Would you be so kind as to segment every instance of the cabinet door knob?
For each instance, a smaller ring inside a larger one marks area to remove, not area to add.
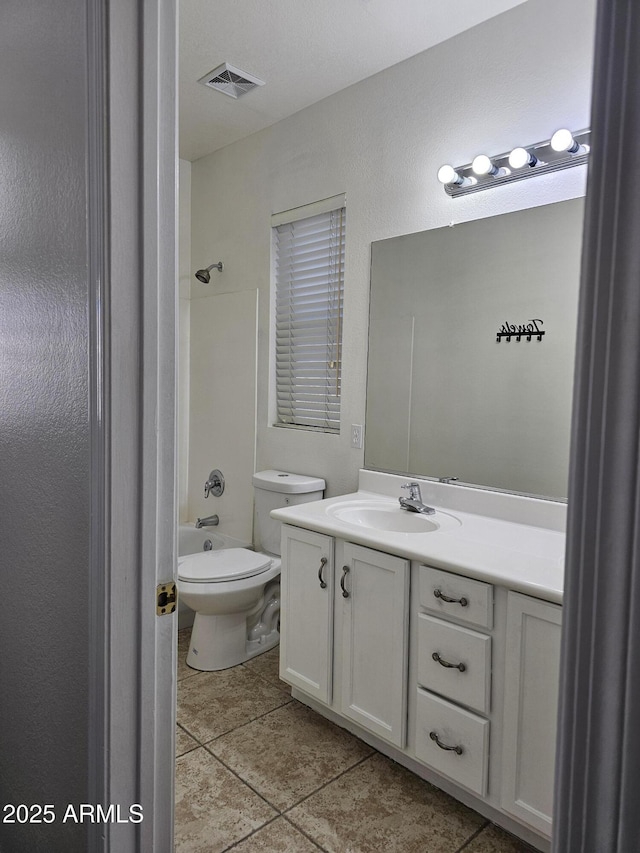
[[[320,587],[324,590],[327,586],[327,584],[324,580],[322,574],[325,566],[327,562],[327,557],[322,557],[320,561],[320,566],[318,572],[318,578],[320,583]]]
[[[459,745],[453,746],[447,745],[442,742],[435,731],[431,731],[429,734],[430,739],[434,741],[439,748],[448,751],[454,751],[457,755],[462,755],[464,751],[463,747]]]
[[[433,592],[433,596],[447,603],[459,603],[463,607],[468,606],[468,602],[467,598],[463,597],[459,598],[453,598],[449,597],[442,593],[440,589],[436,588]]]
[[[350,570],[350,567],[347,565],[343,566],[343,571],[340,582],[340,586],[342,590],[342,594],[344,598],[348,598],[350,594],[345,587],[345,583],[346,577]]]
[[[457,669],[462,673],[466,671],[466,665],[462,662],[457,664],[451,663],[445,660],[440,656],[438,652],[433,652],[431,658],[442,666],[446,668],[453,668]]]

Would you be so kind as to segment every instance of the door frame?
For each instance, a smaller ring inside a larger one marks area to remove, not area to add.
[[[120,806],[121,821],[87,825],[89,851],[172,851],[173,845],[175,725],[176,614],[156,616],[155,597],[157,584],[175,581],[176,475],[175,455],[176,411],[176,227],[177,137],[176,102],[177,9],[174,0],[138,0],[134,3],[109,3],[87,0],[88,127],[87,133],[89,285],[91,442],[90,682],[89,779],[90,802]],[[141,805],[143,820],[129,820],[131,805]]]

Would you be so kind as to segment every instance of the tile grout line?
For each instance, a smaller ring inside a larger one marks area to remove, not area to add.
[[[259,827],[224,849],[223,853],[231,850],[280,818],[314,845],[321,853],[329,853],[316,840],[305,831],[296,825],[285,815],[283,811],[268,800],[248,782],[218,756],[213,753],[209,746],[225,735],[238,730],[292,703],[301,704],[282,688],[267,677],[255,672],[241,664],[246,671],[254,678],[279,690],[287,697],[287,701],[281,705],[266,712],[253,719],[215,737],[204,743],[176,719],[176,725],[195,741],[196,746],[175,758],[181,757],[201,747],[229,772],[271,808],[275,810],[276,814]],[[373,753],[357,762],[297,802],[288,807],[289,810],[303,802],[311,796],[341,777],[350,770],[372,757]],[[196,671],[183,677],[180,681],[205,673]]]
[[[247,835],[235,842],[229,847],[224,848],[224,851],[233,849],[239,843],[274,821],[283,814],[250,784],[243,779],[229,766],[221,759],[209,750],[207,746],[194,737],[198,745],[194,750],[188,750],[191,752],[198,748],[204,749],[214,760],[218,762],[240,782],[244,786],[251,790],[257,796],[270,808],[276,812],[276,814]],[[178,723],[179,727],[192,737],[194,736],[186,730],[182,724]],[[184,756],[189,753],[183,753]]]
[[[176,681],[178,684],[188,678],[211,675],[212,673],[223,672],[228,672],[242,666],[242,671],[248,674],[253,678],[269,681],[267,677],[255,672],[252,668],[247,667],[243,664],[238,664],[224,669],[212,670],[202,670],[191,667],[185,662],[185,665],[187,669],[186,673],[181,677],[177,677]],[[270,683],[274,686],[272,682],[268,682]]]
[[[182,677],[176,677],[177,684],[180,684],[181,682],[194,677],[207,675],[209,671],[203,670],[199,670],[195,668],[189,666],[186,662],[186,654],[185,657],[185,661],[184,665],[187,669],[183,671]]]
[[[506,834],[508,838],[512,838],[528,852],[526,853],[540,853],[537,849],[533,847],[527,842],[504,829],[487,818],[487,821],[484,826],[480,827],[470,838],[466,840],[456,853],[462,853],[469,848],[468,847],[479,835],[490,827],[495,826],[500,831]]]
[[[223,732],[203,742],[187,729],[184,723],[178,723],[184,730],[198,741],[202,746],[206,746],[231,733],[238,731],[254,722],[261,719],[278,710],[285,707],[293,702],[297,701],[290,697],[289,700],[249,720]]]
[[[302,798],[284,810],[267,800],[265,796],[260,793],[221,759],[213,754],[203,745],[205,749],[240,781],[260,797],[268,805],[279,813],[261,826],[228,847],[222,853],[226,853],[261,830],[281,817],[293,828],[316,846],[323,853],[329,853],[323,846],[304,829],[293,822],[289,817],[287,813],[301,804],[348,773],[352,770],[378,754],[375,750],[369,755],[364,757]]]
[[[193,672],[189,672],[185,674],[181,677],[180,678],[176,678],[176,682],[178,685],[184,681],[188,680],[187,679],[195,677],[199,675],[200,674],[204,674],[200,671],[201,672],[197,671]]]
[[[257,720],[297,700],[283,690],[279,689],[271,682],[258,676],[240,664],[243,668],[252,678],[256,679],[261,683],[266,683],[287,698],[283,703],[245,722],[240,724],[209,739],[207,743],[217,739]],[[177,724],[181,726],[188,734],[196,739],[201,745],[205,744],[191,732],[187,727],[185,723],[176,719]],[[209,672],[202,671],[194,675],[207,675]],[[179,705],[179,697],[176,704]],[[184,681],[184,678],[179,681]]]
[[[287,816],[290,811],[304,803],[304,802],[341,778],[352,770],[379,754],[377,750],[360,759],[331,779],[325,782],[308,794],[282,811],[281,814],[298,829],[301,829]]]
[[[227,847],[225,847],[221,853],[226,853],[238,847],[242,843],[246,841],[262,830],[276,821],[282,815],[277,814],[259,827],[250,831],[247,835],[242,838],[237,840]]]
[[[233,775],[272,808],[277,811],[278,816],[282,816],[299,831],[302,831],[293,822],[286,817],[286,813],[304,802],[310,797],[316,794],[355,768],[359,766],[379,753],[375,750],[357,761],[349,767],[339,773],[334,777],[321,784],[320,786],[304,796],[299,800],[283,809],[268,800],[265,795],[261,794],[256,788],[209,748],[209,744],[214,743],[217,738],[204,744],[198,741],[201,747],[205,749],[212,757],[218,761]],[[234,731],[244,727],[239,725]]]
[[[189,737],[195,741],[196,745],[190,749],[189,749],[184,752],[175,755],[175,759],[181,757],[198,748],[203,745],[195,738],[194,738],[192,734],[186,730],[187,729],[176,720],[176,725]]]
[[[242,667],[242,670],[251,676],[268,685],[285,693],[287,691],[280,685],[285,685],[290,688],[290,687],[278,677],[277,685],[271,677],[260,672],[255,671],[254,667],[247,666],[247,661],[228,668],[227,670]],[[179,684],[187,679],[200,675],[204,676],[212,672],[225,671],[225,670],[198,670],[189,666],[185,663],[188,671],[185,675],[176,678],[176,683]]]
[[[279,690],[289,696],[293,700],[290,691],[290,685],[278,678],[278,685],[269,677],[257,672],[253,672],[251,668],[245,666],[245,664],[241,664],[245,669],[247,671],[254,677],[274,688]],[[286,685],[289,689],[289,693],[287,693],[286,689],[279,685]]]
[[[286,815],[285,813],[280,816],[294,829],[305,837],[317,847],[323,853],[330,853],[322,845],[305,830],[293,823]]]
[[[297,701],[292,696],[281,689],[270,680],[260,675],[253,672],[242,664],[241,665],[245,671],[249,673],[251,677],[256,679],[261,683],[267,684],[282,693],[286,700],[281,704],[235,727],[223,732],[204,742],[192,732],[187,727],[185,723],[181,722],[176,718],[176,724],[201,746],[205,747],[209,744],[256,721],[265,717],[277,710]],[[194,676],[208,674],[203,671],[194,673]],[[189,752],[194,750],[186,750]],[[186,752],[180,755],[187,754]]]
[[[314,839],[305,832],[301,830],[289,821],[282,814],[278,814],[261,826],[256,829],[251,831],[250,833],[224,849],[221,853],[227,853],[258,833],[281,818],[287,822],[294,829],[309,840],[317,849],[323,853],[328,853],[328,851],[324,848]]]
[[[463,853],[463,852],[473,840],[474,840],[486,829],[491,825],[490,821],[486,819],[486,822],[477,829],[458,849],[455,853]]]
[[[201,745],[208,753],[208,754],[221,764],[224,768],[240,781],[242,784],[248,788],[266,804],[277,812],[276,816],[274,818],[282,815],[282,811],[272,803],[267,800],[265,796],[258,791],[253,785],[244,779],[230,766],[223,760],[212,752],[206,745]]]
[[[306,707],[291,696],[289,701],[251,720],[225,732],[207,741],[203,742],[187,729],[184,723],[177,723],[180,727],[214,758],[269,805],[277,811],[279,815],[283,816],[289,811],[337,780],[353,769],[379,753],[374,747],[368,747],[373,751],[357,761],[294,803],[283,810],[269,801],[222,759],[212,751],[209,747],[224,736],[238,731],[256,721],[264,718],[277,711],[294,703],[302,707]]]
[[[222,759],[210,750],[206,744],[200,745],[214,758],[218,761],[230,772],[258,796],[268,805],[278,812],[278,816],[285,817],[297,830],[302,831],[287,817],[287,813],[307,800],[355,768],[374,756],[375,752],[359,760],[349,767],[339,773],[339,774],[323,783],[317,788],[305,795],[299,800],[283,809],[270,801],[236,771]]]

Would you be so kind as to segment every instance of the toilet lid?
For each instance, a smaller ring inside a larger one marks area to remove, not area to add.
[[[272,559],[266,555],[243,548],[232,548],[207,551],[183,556],[178,559],[178,577],[185,581],[197,583],[218,582],[243,579],[259,574],[269,568]]]

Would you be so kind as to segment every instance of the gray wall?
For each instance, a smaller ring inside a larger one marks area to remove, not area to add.
[[[86,110],[86,26],[84,1],[74,0],[52,3],[47,0],[4,0],[0,6],[0,294],[0,556],[2,563],[2,618],[0,622],[0,803],[53,803],[59,815],[54,825],[0,823],[0,847],[3,851],[86,850],[84,827],[61,820],[66,803],[87,802],[89,496],[88,350],[85,142]]]

